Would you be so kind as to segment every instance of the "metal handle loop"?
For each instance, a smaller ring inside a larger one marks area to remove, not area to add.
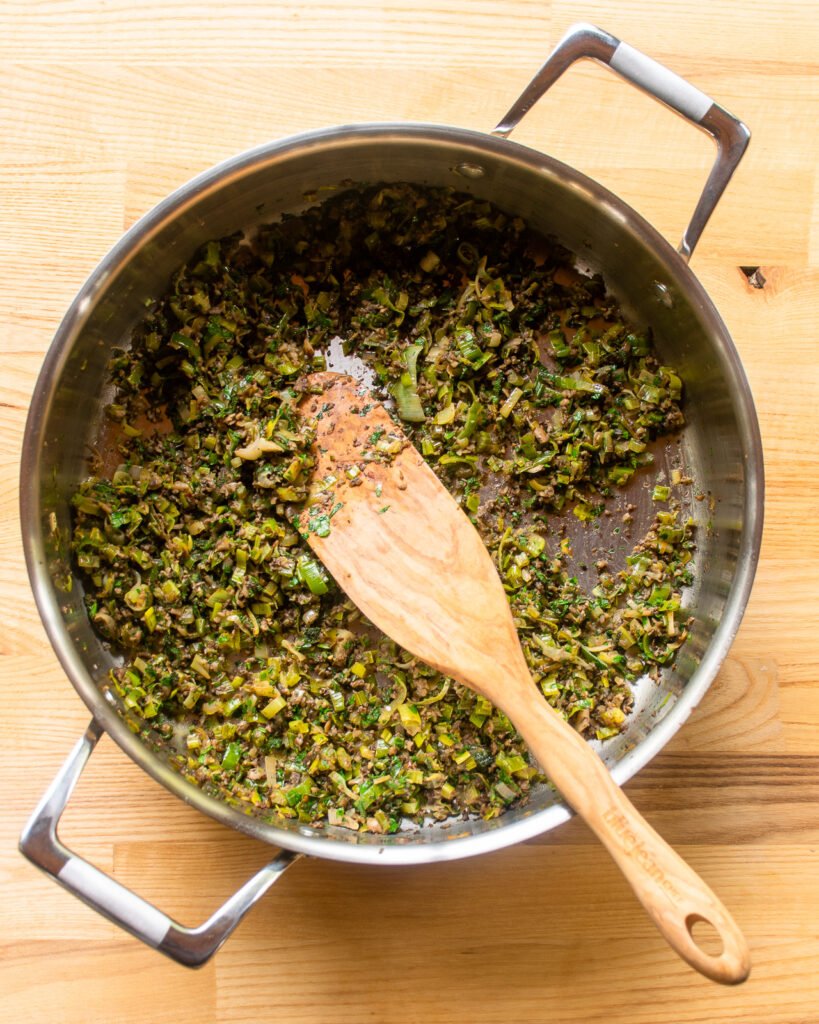
[[[102,727],[94,719],[76,745],[37,807],[22,833],[19,846],[22,853],[39,868],[92,908],[145,943],[187,967],[201,967],[222,945],[254,904],[300,855],[283,850],[250,879],[203,924],[195,928],[184,927],[124,886],[69,850],[57,838],[57,825],[85,765],[102,733]]]
[[[571,26],[542,67],[494,130],[493,134],[506,138],[527,112],[573,63],[582,59],[593,59],[609,67],[622,77],[667,106],[712,136],[718,146],[716,159],[678,249],[683,259],[688,261],[713,211],[745,152],[750,139],[750,132],[747,126],[681,77],[627,44],[596,27],[583,23]]]

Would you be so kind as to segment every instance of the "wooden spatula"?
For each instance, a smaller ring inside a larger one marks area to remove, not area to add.
[[[707,977],[726,984],[742,982],[750,972],[749,950],[741,931],[715,894],[640,816],[587,743],[542,697],[528,671],[502,584],[488,552],[474,527],[383,407],[350,377],[325,372],[311,377],[312,392],[301,403],[301,413],[316,421],[314,503],[301,513],[300,526],[309,543],[339,585],[371,622],[413,655],[489,699],[510,718],[551,781],[604,844],[663,935],[681,957]],[[723,942],[722,953],[713,956],[698,946],[691,929],[699,920],[711,924]],[[383,449],[401,449],[383,462]]]

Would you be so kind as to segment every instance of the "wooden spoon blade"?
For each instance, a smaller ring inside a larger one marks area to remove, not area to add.
[[[411,653],[447,675],[483,691],[479,680],[489,677],[502,678],[501,666],[520,669],[523,658],[506,596],[489,553],[471,522],[380,403],[350,377],[322,373],[311,378],[312,386],[323,390],[304,399],[300,411],[316,422],[313,504],[300,515],[300,531],[340,586],[375,625]]]

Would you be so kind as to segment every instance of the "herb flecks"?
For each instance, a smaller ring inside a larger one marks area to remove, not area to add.
[[[606,739],[622,732],[632,706],[631,681],[671,664],[688,631],[683,592],[693,573],[693,526],[674,501],[687,478],[655,481],[653,525],[618,571],[597,557],[598,584],[584,590],[553,516],[573,510],[577,528],[593,530],[609,511],[612,495],[650,464],[650,442],[682,425],[680,377],[656,357],[650,333],[629,323],[599,277],[577,273],[571,254],[483,200],[445,190],[395,184],[334,194],[301,215],[207,244],[178,273],[110,364],[115,396],[107,411],[117,447],[74,496],[73,548],[93,626],[123,657],[111,677],[132,727],[174,743],[173,762],[180,773],[248,810],[290,821],[393,833],[403,822],[462,816],[489,819],[522,800],[544,779],[503,712],[419,662],[366,623],[323,567],[308,542],[329,536],[342,505],[330,480],[313,492],[315,425],[331,413],[319,393],[312,393],[313,425],[298,414],[310,374],[325,369],[333,338],[373,373],[381,399],[477,527],[498,568],[530,668],[545,699],[583,735]],[[399,435],[379,428],[355,451],[347,484],[371,483],[368,474],[402,450]],[[377,483],[375,508],[383,515],[391,508]],[[367,415],[374,400],[362,389],[359,413]]]

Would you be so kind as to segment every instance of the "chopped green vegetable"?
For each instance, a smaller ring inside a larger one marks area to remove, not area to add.
[[[326,594],[329,589],[327,575],[322,566],[314,559],[306,555],[302,555],[297,562],[297,574],[300,580],[307,585],[311,593],[318,596]]]
[[[242,749],[239,743],[235,742],[230,742],[227,746],[224,754],[222,758],[222,768],[226,771],[231,771],[237,767],[242,757]]]
[[[338,508],[332,479],[313,481],[315,425],[298,413],[307,375],[324,366],[334,338],[370,368],[406,433],[471,518],[498,567],[530,669],[544,698],[583,735],[606,740],[621,733],[632,705],[631,682],[670,663],[688,634],[683,588],[692,580],[693,528],[663,483],[654,486],[655,521],[621,568],[600,560],[598,585],[578,583],[564,517],[593,540],[616,495],[650,464],[651,441],[682,426],[682,380],[655,357],[649,331],[629,326],[601,279],[576,272],[571,254],[481,199],[447,190],[394,184],[333,194],[325,203],[252,232],[209,242],[177,273],[134,331],[129,348],[113,353],[107,429],[116,441],[73,498],[73,547],[92,623],[120,657],[110,677],[131,728],[167,740],[173,765],[189,779],[253,814],[387,835],[409,819],[493,818],[546,782],[505,714],[409,655],[364,620],[326,572],[307,542],[330,535]],[[379,428],[341,482],[369,488],[368,460],[389,457],[402,442]]]

